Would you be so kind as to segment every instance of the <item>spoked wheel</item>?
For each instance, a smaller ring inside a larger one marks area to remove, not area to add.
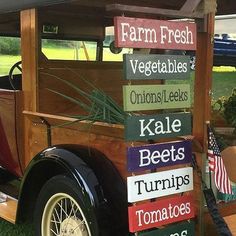
[[[40,192],[35,212],[35,219],[36,235],[39,236],[91,236],[98,235],[97,232],[96,222],[94,222],[94,217],[93,213],[86,207],[76,185],[69,177],[63,176],[56,176],[47,182]]]
[[[41,229],[43,235],[48,236],[52,235],[59,236],[68,236],[72,235],[81,236],[91,236],[91,233],[89,229],[88,223],[80,207],[74,198],[67,194],[63,193],[59,193],[52,196],[48,201],[46,205],[43,213]]]

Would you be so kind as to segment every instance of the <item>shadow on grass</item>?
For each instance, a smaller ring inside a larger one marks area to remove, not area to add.
[[[14,225],[6,221],[2,220],[0,220],[0,235],[3,236],[34,236],[33,229],[33,228],[32,224],[26,224]]]

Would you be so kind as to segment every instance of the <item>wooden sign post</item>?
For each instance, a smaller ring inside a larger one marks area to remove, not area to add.
[[[192,50],[196,50],[196,25],[193,23],[122,17],[115,17],[115,43],[117,47],[136,48],[163,49]],[[192,167],[183,167],[181,168],[133,176],[127,177],[128,203],[134,203],[138,201],[143,201],[185,192],[193,190],[193,171]],[[125,111],[136,111],[164,109],[174,109],[189,108],[191,104],[190,88],[190,84],[166,85],[131,85],[131,80],[129,85],[123,85],[123,103]],[[161,138],[169,138],[191,134],[192,130],[191,117],[190,113],[183,112],[181,113],[166,113],[150,115],[131,115],[126,118],[125,123],[125,139],[128,141],[154,141]],[[129,226],[130,232],[137,232],[192,218],[194,214],[192,197],[186,196],[162,199],[143,204],[140,204],[129,207]],[[186,79],[190,79],[190,58],[182,55],[142,55],[124,55],[124,78],[127,80]],[[187,164],[191,162],[192,154],[191,141],[180,141],[174,142],[139,146],[127,148],[128,171],[136,171],[153,170],[160,167],[172,166],[178,164]],[[185,223],[169,226],[162,229],[140,233],[140,235],[147,236],[159,235],[162,236],[194,236],[194,223]]]

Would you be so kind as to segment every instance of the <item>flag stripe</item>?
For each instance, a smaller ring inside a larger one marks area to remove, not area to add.
[[[213,133],[210,127],[208,127],[208,162],[209,168],[213,173],[214,171],[214,176],[215,184],[218,190],[223,193],[228,194],[233,194],[232,189],[231,183],[229,178],[221,156],[220,150],[218,146]]]

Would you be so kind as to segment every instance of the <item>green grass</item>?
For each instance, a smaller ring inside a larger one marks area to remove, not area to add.
[[[223,96],[227,97],[230,96],[233,88],[236,88],[236,72],[213,72],[212,89],[213,95],[213,99],[215,100],[220,97]]]
[[[16,56],[4,55],[0,55],[0,76],[3,75],[8,75],[9,71],[9,70],[13,64],[14,65],[17,62],[21,60],[20,56]]]
[[[60,48],[46,47],[48,48],[43,48],[43,53],[50,59],[56,59],[71,60],[75,60],[76,56],[75,49],[71,48]],[[105,48],[103,52],[103,60],[106,61],[121,61],[123,58],[122,54],[112,54],[108,48]],[[86,49],[89,57],[89,60],[93,60],[92,61],[96,60],[96,50],[92,47]],[[78,50],[78,54],[79,60],[87,60],[84,49],[82,48],[81,48]],[[123,53],[128,53],[129,51],[129,49],[123,49]]]
[[[213,72],[212,75],[212,100],[216,100],[221,97],[224,96],[224,97],[228,97],[230,96],[233,89],[234,88],[236,88],[236,73],[235,71],[231,72],[226,72],[222,71],[220,72]],[[176,84],[181,84],[190,83],[192,93],[191,91],[192,98],[194,95],[194,86],[193,88],[194,80],[194,72],[192,72],[191,75],[190,82],[187,79],[186,81],[182,80],[176,81],[178,80],[173,80],[167,81],[167,83]]]
[[[28,224],[16,225],[14,225],[4,220],[0,220],[0,235],[3,236],[34,236],[32,228],[32,225]]]

